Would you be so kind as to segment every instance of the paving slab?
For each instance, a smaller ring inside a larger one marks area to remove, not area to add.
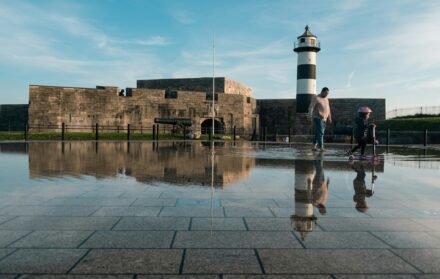
[[[225,213],[227,217],[274,217],[273,213],[272,213],[268,207],[225,207]]]
[[[1,225],[0,226],[0,230],[107,230],[111,228],[121,217],[41,217],[37,216],[35,217],[21,216]]]
[[[376,208],[369,208],[368,212],[368,216],[369,215],[375,218],[414,218],[421,217],[424,215],[418,210],[407,208],[380,208],[374,207]]]
[[[84,249],[20,249],[0,262],[0,273],[65,273],[88,251]]]
[[[363,275],[354,275],[350,274],[352,275],[335,275],[336,279],[416,279],[415,275],[402,274],[390,275],[379,275],[375,274]]]
[[[241,207],[245,206],[254,207],[278,207],[278,204],[272,199],[223,199],[222,198],[221,203],[223,207]]]
[[[428,234],[437,238],[440,239],[440,231],[431,231],[427,232]]]
[[[367,232],[323,232],[315,231],[308,234],[307,235],[304,240],[300,240],[306,248],[336,248],[343,249],[347,248],[352,249],[377,248],[391,248],[389,246],[379,239]],[[294,233],[300,238],[300,233],[296,232]]]
[[[14,218],[16,217],[10,216],[0,216],[0,225]]]
[[[81,260],[71,273],[90,274],[147,274],[178,274],[180,265],[182,260],[182,250],[168,249],[135,249],[131,250],[121,249],[104,249],[106,250],[97,249],[91,251],[86,257]]]
[[[329,275],[225,275],[224,274],[223,279],[330,279],[333,278]]]
[[[292,198],[280,198],[276,199],[273,199],[277,205],[273,207],[288,208],[293,209],[295,206],[295,200]]]
[[[440,219],[414,219],[412,220],[428,228],[427,230],[440,231]]]
[[[189,230],[190,218],[184,217],[122,217],[121,221],[115,226],[114,230],[175,230]]]
[[[94,191],[91,191],[83,194],[78,197],[79,198],[118,198],[125,193],[123,192],[125,191],[107,191],[98,190]]]
[[[88,216],[97,210],[100,207],[94,206],[10,206],[0,210],[0,215],[23,216]]]
[[[175,233],[172,231],[98,231],[89,238],[85,243],[81,245],[81,248],[170,248],[171,243]]]
[[[140,207],[136,206],[132,207],[126,207],[128,206],[124,207],[102,207],[93,214],[92,216],[157,216],[160,211],[163,207]]]
[[[439,266],[440,258],[440,249],[396,249],[395,252],[404,259],[426,273],[440,273],[440,264]]]
[[[178,231],[173,246],[175,248],[302,248],[302,247],[296,238],[289,232],[276,232],[244,231],[215,231],[211,232],[207,231]]]
[[[17,248],[75,248],[79,245],[88,237],[94,232],[92,231],[35,231],[11,245],[10,247]]]
[[[155,275],[138,275],[137,279],[219,279],[219,276],[213,275],[163,275],[159,276]]]
[[[269,197],[272,199],[282,199],[287,198],[285,194],[281,192],[229,192],[224,191],[220,192],[216,192],[215,194],[215,198],[222,199],[232,199],[230,200],[237,199],[266,199]]]
[[[245,220],[249,230],[273,231],[292,231],[293,229],[292,223],[290,218],[262,218],[250,217],[246,217]]]
[[[170,207],[164,207],[159,216],[170,217],[224,217],[223,209],[221,208],[213,208],[213,210],[210,210],[212,209],[208,207],[202,208]]]
[[[243,218],[210,218],[196,217],[192,219],[191,230],[232,230],[236,231],[243,230],[247,230],[244,223]]]
[[[211,197],[211,193],[209,192],[201,192],[185,191],[179,192],[181,191],[174,191],[172,192],[163,192],[160,196],[160,198],[165,199],[172,199],[183,198],[187,198],[192,199],[190,198],[203,199],[210,199]],[[215,196],[215,198],[220,198],[216,196]]]
[[[214,249],[205,249],[201,250],[197,249],[190,249],[186,251],[183,269],[183,273],[194,273],[216,274],[223,273],[221,274],[236,273],[249,273],[258,274],[262,272],[255,254],[253,250],[225,249],[218,250]]]
[[[176,206],[177,207],[190,207],[195,208],[193,207],[211,208],[211,206],[215,208],[221,207],[221,203],[220,200],[216,199],[210,200],[212,199],[177,199]]]
[[[370,218],[372,217],[368,214],[357,211],[354,207],[354,206],[350,208],[348,207],[327,207],[325,213],[320,213],[317,208],[314,208],[314,212],[316,217],[321,218],[337,218],[341,217],[342,218],[346,217],[355,218]]]
[[[134,206],[175,206],[177,199],[168,199],[150,198],[139,198],[131,205]]]
[[[380,218],[320,218],[318,222],[321,227],[326,231],[426,231],[427,228],[409,219]]]
[[[0,247],[5,247],[12,243],[13,242],[30,233],[30,231],[2,231],[4,230],[0,231]]]
[[[440,239],[433,236],[425,232],[371,232],[376,236],[393,247],[394,248],[440,248]]]
[[[281,207],[273,207],[269,209],[274,213],[274,214],[276,217],[281,218],[288,218],[294,214],[295,212],[293,208]],[[270,216],[268,217],[273,217],[271,216]]]
[[[419,271],[388,250],[382,249],[364,249],[358,250],[348,249],[344,250],[338,249],[278,249],[258,249],[259,255],[266,272],[272,274],[311,274],[326,274],[341,273],[348,274],[352,273],[357,274],[367,273],[385,274],[390,273],[392,274],[399,273],[403,274],[408,273],[418,273]]]
[[[130,206],[137,198],[103,198],[79,197],[77,198],[55,198],[45,203],[45,205],[74,206]]]
[[[13,252],[17,250],[16,249],[12,249],[0,248],[0,260],[4,258]]]
[[[133,279],[133,275],[63,275],[57,274],[59,275],[23,275],[18,278],[20,279]]]

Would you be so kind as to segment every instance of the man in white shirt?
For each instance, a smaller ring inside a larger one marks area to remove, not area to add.
[[[324,147],[324,142],[323,138],[325,133],[326,123],[330,124],[332,123],[330,107],[329,102],[327,97],[329,93],[329,89],[325,86],[321,91],[321,93],[313,98],[311,102],[308,110],[310,119],[313,121],[315,134],[313,141],[312,151],[316,151],[319,147],[322,151]]]

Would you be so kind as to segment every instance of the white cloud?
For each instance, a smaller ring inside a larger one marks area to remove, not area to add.
[[[351,83],[356,71],[354,69],[349,75],[347,81],[346,87],[349,88],[351,87]]]
[[[192,14],[189,12],[185,10],[172,10],[170,13],[179,23],[187,25],[191,24],[194,22],[194,18]]]

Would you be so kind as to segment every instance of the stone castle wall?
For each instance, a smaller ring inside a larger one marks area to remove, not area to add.
[[[372,121],[376,121],[385,120],[386,106],[385,99],[351,98],[330,98],[329,100],[332,114],[333,123],[327,126],[326,132],[333,133],[338,127],[354,126],[354,121],[359,107],[364,106],[369,106],[373,111],[371,118]],[[267,127],[268,133],[277,133],[288,134],[290,127],[294,132],[295,128],[296,108],[296,99],[261,99],[257,101],[257,110],[260,116],[261,127]]]
[[[212,95],[212,90],[213,82],[212,78],[206,77],[204,78],[195,78],[173,79],[164,79],[142,80],[137,80],[137,88],[160,89],[168,90],[187,91],[204,92]],[[251,97],[252,92],[251,88],[235,81],[228,79],[224,77],[216,77],[215,80],[215,92],[218,93],[233,94],[237,94],[242,95],[247,97]]]
[[[154,123],[154,118],[190,118],[193,123],[192,129],[200,130],[202,122],[212,117],[211,111],[212,103],[205,92],[185,91],[177,91],[177,98],[167,98],[166,90],[160,89],[132,88],[127,89],[129,96],[119,96],[119,89],[115,87],[82,88],[66,87],[43,86],[31,85],[29,89],[29,124],[31,128],[40,125],[46,126],[51,125],[61,127],[63,122],[72,129],[76,126],[91,127],[98,123],[102,126],[118,126],[125,127],[129,124],[134,126],[151,127]],[[231,131],[234,125],[238,130],[248,133],[252,133],[253,129],[252,123],[258,123],[258,115],[256,115],[256,100],[240,94],[218,94],[218,99],[215,103],[216,119],[221,122],[227,131]]]

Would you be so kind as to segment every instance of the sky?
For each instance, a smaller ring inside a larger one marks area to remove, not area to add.
[[[124,0],[0,0],[0,104],[27,104],[29,84],[86,87],[101,85],[135,87],[138,79],[206,77],[212,76],[213,53],[212,42],[215,37],[215,76],[225,76],[253,88],[253,97],[260,99],[295,98],[297,55],[292,49],[297,37],[303,33],[306,24],[321,42],[321,50],[317,55],[317,88],[330,87],[330,98],[386,98],[387,111],[398,108],[440,105],[440,0],[324,0],[318,1],[276,0]]]

